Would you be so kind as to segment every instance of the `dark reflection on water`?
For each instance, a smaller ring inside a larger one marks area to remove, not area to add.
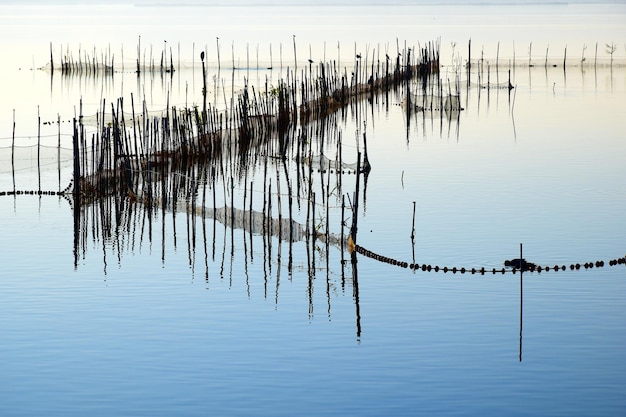
[[[520,262],[521,268],[519,272],[520,278],[520,297],[519,304],[520,308],[519,319],[519,361],[522,362],[523,330],[523,279],[524,269],[523,262]],[[519,259],[523,261],[523,244],[520,244],[520,255]]]

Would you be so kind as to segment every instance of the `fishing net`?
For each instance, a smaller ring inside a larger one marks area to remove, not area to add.
[[[403,102],[404,109],[412,109],[417,112],[424,111],[438,112],[445,111],[449,112],[461,110],[460,95],[445,95],[423,94],[417,94],[411,93]]]
[[[476,88],[487,89],[503,89],[505,90],[514,88],[510,85],[508,81],[505,82],[498,83],[488,82],[485,83],[483,82],[480,83],[472,82],[469,83],[470,87]]]
[[[0,147],[0,191],[19,190],[41,190],[56,191],[64,188],[71,179],[73,163],[72,149],[58,147],[38,146],[30,146]]]
[[[118,121],[124,120],[125,124],[130,125],[134,122],[136,122],[141,125],[147,120],[151,121],[155,119],[160,120],[167,117],[172,114],[166,108],[161,110],[156,110],[132,113],[124,111],[116,114]],[[106,126],[113,126],[113,115],[110,109],[104,113],[98,113],[91,115],[82,115],[82,121],[83,125],[92,126],[99,126],[103,124]]]
[[[345,171],[356,172],[358,167],[357,168],[357,163],[344,163],[338,160],[332,160],[322,154],[318,155],[315,155],[310,158],[308,157],[304,158],[304,162],[311,165],[313,169],[321,171],[331,170],[334,171],[338,171],[340,170]]]

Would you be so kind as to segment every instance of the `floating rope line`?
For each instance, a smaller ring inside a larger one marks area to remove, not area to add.
[[[73,193],[73,180],[71,180],[69,184],[65,189],[57,191],[32,190],[20,190],[0,191],[0,196],[5,196],[28,195],[43,195],[62,196],[67,197]]]
[[[66,190],[60,191],[52,191],[34,190],[30,190],[26,191],[22,190],[16,190],[14,191],[0,191],[0,196],[4,196],[27,195],[53,195],[64,196],[67,194]]]
[[[354,250],[358,253],[374,260],[403,268],[407,268],[416,271],[420,270],[424,272],[439,272],[457,274],[457,273],[464,274],[502,274],[522,272],[555,272],[568,270],[575,270],[600,268],[605,266],[605,262],[600,260],[595,262],[590,262],[570,264],[569,267],[565,265],[542,266],[527,262],[523,259],[515,259],[511,261],[507,261],[504,263],[510,267],[506,268],[495,268],[475,267],[471,268],[461,267],[435,266],[428,264],[410,263],[398,260],[375,253],[359,245],[355,245]],[[608,262],[608,266],[626,265],[626,256],[621,258],[613,259]]]

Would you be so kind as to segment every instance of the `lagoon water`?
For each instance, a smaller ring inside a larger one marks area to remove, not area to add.
[[[0,416],[144,415],[304,415],[453,415],[620,416],[626,414],[626,364],[622,358],[626,341],[626,268],[607,263],[626,254],[626,114],[624,104],[626,96],[626,8],[623,4],[585,3],[530,5],[519,3],[505,6],[491,5],[301,6],[48,6],[0,5],[0,32],[3,52],[13,57],[0,68],[0,190],[62,190],[71,179],[71,120],[80,110],[88,116],[122,96],[128,112],[131,98],[153,111],[201,104],[202,79],[197,54],[207,51],[211,102],[220,108],[246,83],[276,85],[289,66],[307,70],[308,61],[334,60],[350,68],[356,53],[386,53],[440,39],[443,81],[460,76],[462,110],[456,119],[415,115],[408,119],[400,90],[380,95],[331,119],[343,139],[344,161],[353,163],[366,135],[371,170],[360,206],[358,244],[375,253],[402,261],[443,266],[501,268],[504,260],[517,257],[522,243],[525,258],[544,266],[567,265],[566,271],[537,272],[518,274],[471,274],[413,271],[359,255],[355,266],[338,247],[273,241],[269,254],[265,237],[179,213],[157,211],[149,220],[140,205],[125,205],[109,226],[97,222],[99,205],[88,206],[77,237],[71,201],[59,196],[0,196]],[[114,55],[119,69],[113,76],[67,77],[46,70],[52,45],[54,59],[66,54]],[[137,76],[133,71],[139,35],[146,55],[172,54],[176,73]],[[482,56],[492,84],[507,82],[510,68],[513,90],[476,88],[477,69],[468,74],[451,64],[465,61],[471,37],[473,62]],[[570,271],[569,264],[605,261],[605,267]],[[254,206],[263,203],[262,178],[256,178]],[[331,154],[337,144],[328,136],[320,149]],[[354,187],[355,175],[345,175],[344,194]],[[606,43],[617,44],[612,67]],[[336,209],[331,220],[336,233],[340,222]],[[245,186],[234,190],[239,202]],[[43,146],[38,166],[38,137]]]

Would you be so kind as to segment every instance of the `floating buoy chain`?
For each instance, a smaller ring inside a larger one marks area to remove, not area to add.
[[[500,274],[523,272],[555,272],[568,270],[578,270],[585,269],[600,268],[605,266],[605,262],[600,260],[595,262],[590,262],[570,264],[569,267],[565,265],[542,266],[524,262],[516,264],[509,261],[507,266],[514,266],[505,268],[495,268],[475,267],[471,268],[461,267],[435,266],[428,264],[411,263],[398,260],[375,253],[358,245],[354,245],[354,250],[358,253],[369,258],[385,263],[403,268],[407,268],[415,271],[420,270],[426,272],[435,272],[468,274],[479,274],[483,275],[487,273]],[[608,266],[626,265],[626,254],[624,257],[613,259],[608,262]]]
[[[27,195],[58,195],[62,196],[66,194],[66,190],[60,191],[52,191],[34,190],[30,190],[26,191],[22,190],[12,190],[10,191],[0,191],[0,196],[4,196]]]
[[[70,195],[73,191],[73,178],[64,190],[56,191],[31,190],[26,191],[22,190],[0,191],[0,196],[4,196],[27,195],[52,195],[65,196]]]

